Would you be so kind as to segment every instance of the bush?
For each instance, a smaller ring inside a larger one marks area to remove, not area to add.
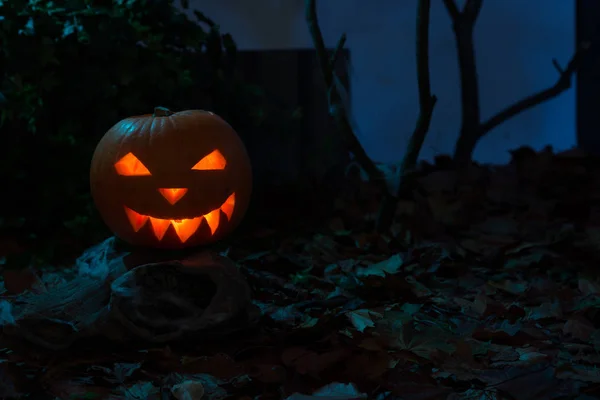
[[[54,235],[65,229],[94,241],[107,234],[95,213],[90,199],[88,182],[89,164],[95,145],[106,130],[119,120],[130,115],[151,113],[154,107],[160,105],[175,110],[198,108],[212,110],[225,118],[243,135],[252,132],[263,123],[267,102],[260,89],[239,81],[235,74],[236,46],[230,35],[220,33],[218,25],[201,13],[193,11],[199,23],[190,19],[169,0],[10,0],[0,2],[0,41],[3,47],[0,56],[0,91],[6,98],[1,111],[0,128],[0,178],[3,183],[0,217],[0,233],[43,236]]]

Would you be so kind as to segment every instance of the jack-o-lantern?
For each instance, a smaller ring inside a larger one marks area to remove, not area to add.
[[[99,142],[93,156],[90,175],[91,191],[96,206],[105,222],[116,235],[130,244],[163,248],[180,248],[206,244],[219,240],[232,231],[240,222],[248,207],[252,186],[252,177],[250,161],[243,143],[231,126],[215,114],[199,110],[192,110],[175,113],[158,106],[152,114],[127,118],[114,125]]]

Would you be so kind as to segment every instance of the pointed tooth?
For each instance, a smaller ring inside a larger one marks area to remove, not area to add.
[[[216,209],[205,215],[204,216],[204,217],[210,228],[211,232],[211,234],[214,234],[217,229],[219,225],[220,211],[220,209]]]
[[[202,221],[203,217],[192,218],[194,219],[172,220],[171,224],[174,228],[177,235],[182,243],[184,243],[196,232]]]
[[[147,221],[149,217],[138,213],[131,209],[127,207],[124,207],[125,209],[126,214],[132,227],[135,232],[137,232],[144,226]]]
[[[235,204],[235,193],[232,193],[225,201],[220,208],[225,214],[226,215],[228,220],[231,220],[231,216],[232,216]]]
[[[156,237],[159,241],[163,238],[170,224],[170,220],[154,218],[152,217],[148,217],[152,226],[152,228]]]

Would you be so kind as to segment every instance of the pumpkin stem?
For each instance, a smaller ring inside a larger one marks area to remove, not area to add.
[[[159,106],[154,108],[154,112],[153,117],[161,117],[170,116],[174,113],[165,107],[164,107]]]

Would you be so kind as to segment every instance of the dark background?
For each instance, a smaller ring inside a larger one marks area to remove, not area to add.
[[[280,50],[239,50],[236,36],[227,34],[231,22],[212,21],[210,16],[188,10],[189,21],[177,8],[164,1],[140,1],[137,5],[116,7],[112,1],[56,1],[52,10],[17,0],[2,4],[4,50],[0,64],[4,97],[0,135],[0,176],[5,188],[1,197],[0,234],[7,245],[27,249],[22,262],[55,260],[100,240],[109,234],[91,205],[88,186],[88,166],[94,146],[105,131],[120,118],[148,112],[158,104],[175,110],[197,108],[213,110],[231,123],[244,139],[252,156],[256,180],[255,203],[270,208],[289,204],[308,188],[333,186],[348,158],[327,117],[326,96],[311,48]],[[415,116],[404,106],[416,107],[414,84],[413,36],[408,35],[387,52],[402,55],[403,64],[391,66],[384,55],[375,59],[358,47],[357,30],[349,33],[349,49],[337,68],[353,93],[353,113],[359,123],[361,139],[375,159],[387,158],[373,149],[398,147],[405,131],[413,130]],[[451,126],[457,116],[448,110],[460,106],[452,97],[457,80],[439,78],[439,68],[450,78],[457,70],[444,57],[455,52],[447,16],[439,4],[432,5],[432,88],[440,99],[423,155],[444,151],[435,141],[455,142],[455,133],[443,136],[438,125]],[[486,81],[504,87],[512,79],[512,88],[529,89],[522,81],[524,68],[506,71],[505,76],[490,76],[487,42],[490,28],[513,24],[512,35],[535,6],[516,12],[507,1],[501,8],[494,0],[485,3],[476,33],[478,54],[482,60],[483,112],[507,96],[486,86]],[[572,122],[574,90],[506,124],[511,132],[521,124],[524,135],[512,135],[511,142],[518,139],[519,145],[531,144],[531,136],[553,126],[547,135],[533,141],[564,148],[575,128],[565,129]],[[598,96],[595,61],[591,56],[579,76],[578,137],[585,148],[596,151],[598,144],[594,119]],[[536,89],[553,83],[557,75],[550,63],[552,56],[566,61],[571,54],[547,43],[524,53],[523,47],[497,46],[498,54],[507,49],[514,53],[507,62],[522,66],[531,52],[547,67],[532,76]],[[593,1],[579,0],[578,37],[589,37],[600,13]],[[409,6],[392,16],[389,2],[382,2],[381,10],[366,10],[364,18],[380,13],[382,30],[394,16],[409,28],[414,25],[414,10]],[[327,43],[334,43],[342,23],[334,23],[335,9],[323,1],[319,11]],[[476,155],[493,148],[492,161],[498,153],[497,141],[507,141],[504,132],[493,132],[481,142]],[[553,8],[553,17],[546,7],[537,11],[538,22],[531,25],[538,32],[541,25],[563,15],[562,8]],[[302,8],[294,1],[291,13],[281,16],[292,20],[295,31],[305,30]],[[384,130],[372,130],[376,121],[388,121],[391,115],[405,122],[397,126],[387,124]],[[388,76],[399,76],[411,84],[411,90],[405,91],[402,83],[384,83]],[[216,8],[211,2],[191,3],[198,8]],[[367,43],[375,50],[390,37]],[[381,66],[370,70],[375,76],[364,70],[365,65]],[[364,82],[377,82],[369,92]],[[243,46],[248,48],[248,37],[242,35]],[[257,21],[257,15],[247,15],[246,20]],[[398,95],[403,99],[400,105],[394,102]],[[513,45],[509,35],[503,42]],[[380,112],[376,119],[371,107]],[[232,15],[241,10],[227,9]]]
[[[392,162],[402,157],[418,114],[418,99],[415,62],[416,0],[378,0],[365,5],[365,0],[318,0],[317,9],[325,43],[333,48],[342,33],[347,33],[347,47],[352,55],[351,73],[353,114],[359,129],[358,134],[367,152],[377,161]],[[575,41],[575,0],[485,0],[475,27],[475,46],[480,85],[482,118],[486,119],[516,101],[555,83],[558,75],[552,63],[553,57],[564,66],[573,54]],[[240,49],[289,49],[308,48],[312,46],[304,18],[304,0],[191,0],[190,5],[202,10],[220,22],[224,31],[230,32],[236,39]],[[428,136],[421,152],[423,159],[432,160],[435,155],[452,152],[460,126],[460,92],[458,65],[452,23],[441,0],[431,1],[430,46],[431,89],[438,99]],[[501,164],[510,161],[509,150],[526,145],[538,150],[551,143],[559,151],[575,146],[575,91],[571,90],[552,100],[530,110],[501,125],[479,142],[474,155],[475,161]]]

